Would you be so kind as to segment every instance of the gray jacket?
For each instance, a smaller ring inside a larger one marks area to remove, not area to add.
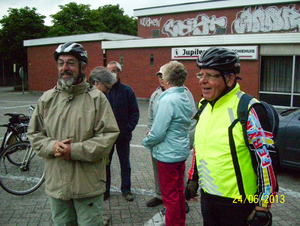
[[[45,159],[45,181],[46,193],[52,197],[65,200],[76,198],[84,198],[96,196],[104,193],[105,189],[106,173],[105,174],[106,158],[119,134],[119,130],[113,113],[109,103],[104,94],[94,87],[90,88],[89,84],[84,81],[78,85],[74,86],[67,90],[62,88],[59,84],[54,88],[44,93],[38,101],[29,124],[28,135],[30,141],[36,153]],[[64,160],[54,157],[52,149],[56,142],[64,140],[69,138],[71,139],[71,160]]]

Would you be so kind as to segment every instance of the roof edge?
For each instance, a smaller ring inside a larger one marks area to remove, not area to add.
[[[54,37],[26,40],[23,41],[23,45],[24,47],[35,46],[44,45],[59,44],[67,42],[77,42],[98,41],[103,41],[105,40],[110,41],[123,40],[140,39],[140,37],[128,35],[110,33],[106,32],[102,32],[98,33],[84,34],[65,36]]]
[[[239,35],[241,34],[225,35],[203,36],[175,37],[176,38],[153,38],[137,40],[117,41],[102,41],[102,49],[110,49],[133,48],[140,48],[163,47],[190,46],[196,46],[219,45],[229,45],[236,44],[234,45],[269,44],[292,44],[290,43],[300,44],[300,33],[272,33],[268,34],[247,34]]]
[[[230,8],[243,7],[256,5],[279,4],[296,3],[300,0],[286,0],[288,1],[280,0],[251,0],[253,1],[245,0],[212,0],[209,1],[194,2],[170,5],[166,5],[146,8],[134,9],[134,17],[140,17],[153,15],[170,14],[177,13],[194,11],[215,9]]]

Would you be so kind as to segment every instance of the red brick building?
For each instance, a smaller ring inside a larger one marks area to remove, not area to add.
[[[236,50],[241,57],[241,71],[240,75],[242,79],[239,83],[244,91],[251,94],[276,106],[285,107],[300,107],[300,1],[263,0],[247,2],[239,0],[223,0],[172,5],[139,9],[134,10],[134,14],[138,17],[138,37],[127,36],[105,33],[59,37],[47,39],[28,40],[23,42],[28,48],[28,59],[29,89],[33,91],[44,91],[56,85],[57,73],[55,63],[53,59],[53,53],[58,44],[68,41],[75,41],[81,43],[88,50],[89,64],[86,75],[96,66],[103,65],[112,60],[117,60],[123,65],[123,71],[121,78],[122,82],[131,86],[135,92],[138,98],[148,98],[158,85],[157,79],[154,75],[162,65],[172,60],[177,60],[183,63],[188,70],[189,74],[186,85],[192,92],[196,101],[200,101],[201,95],[195,75],[198,70],[195,62],[198,55],[206,49],[212,46],[220,46]]]

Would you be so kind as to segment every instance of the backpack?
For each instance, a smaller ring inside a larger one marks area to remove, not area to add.
[[[247,126],[248,110],[248,106],[250,102],[253,97],[247,94],[243,94],[241,98],[239,103],[237,112],[238,118],[241,124],[242,124],[244,136],[247,147],[249,144],[248,145],[247,133]],[[271,127],[271,131],[273,134],[273,139],[275,143],[277,135],[279,124],[279,117],[277,112],[274,107],[266,102],[262,101],[259,102],[264,106],[264,107],[267,113]]]
[[[279,117],[277,112],[273,106],[264,101],[260,101],[260,103],[254,103],[257,104],[262,104],[266,110],[270,125],[271,125],[271,132],[273,133],[274,149],[268,151],[271,159],[275,174],[276,175],[279,169],[279,158],[276,145],[276,140],[279,124]],[[238,119],[242,125],[244,138],[245,142],[249,149],[250,151],[250,148],[247,135],[247,120],[249,111],[248,110],[248,106],[250,102],[253,98],[252,96],[247,94],[243,94],[240,100],[237,111]]]

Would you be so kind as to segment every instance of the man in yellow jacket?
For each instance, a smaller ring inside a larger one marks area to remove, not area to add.
[[[207,103],[201,112],[195,133],[195,145],[197,169],[199,177],[199,185],[201,189],[201,208],[205,226],[213,226],[220,225],[224,226],[233,225],[245,226],[250,225],[272,225],[272,217],[270,210],[272,200],[276,194],[276,177],[274,173],[271,159],[268,151],[273,148],[273,144],[271,128],[266,111],[260,103],[249,107],[249,115],[247,119],[247,134],[251,150],[247,146],[244,139],[242,126],[237,117],[237,109],[240,99],[243,94],[237,81],[237,75],[240,71],[240,63],[238,55],[233,51],[223,48],[213,48],[207,50],[197,59],[197,65],[200,71],[197,75],[203,97],[199,104],[199,110],[205,101]]]
[[[106,173],[105,169],[106,165],[106,157],[109,153],[119,133],[118,127],[113,113],[109,103],[105,95],[96,88],[91,86],[86,82],[86,78],[83,73],[88,63],[87,53],[81,44],[74,43],[66,43],[58,46],[54,54],[58,69],[59,79],[55,88],[45,92],[39,100],[32,116],[28,130],[28,136],[33,148],[37,154],[45,159],[45,186],[46,192],[49,196],[53,221],[55,225],[103,225],[103,194],[105,190]]]

